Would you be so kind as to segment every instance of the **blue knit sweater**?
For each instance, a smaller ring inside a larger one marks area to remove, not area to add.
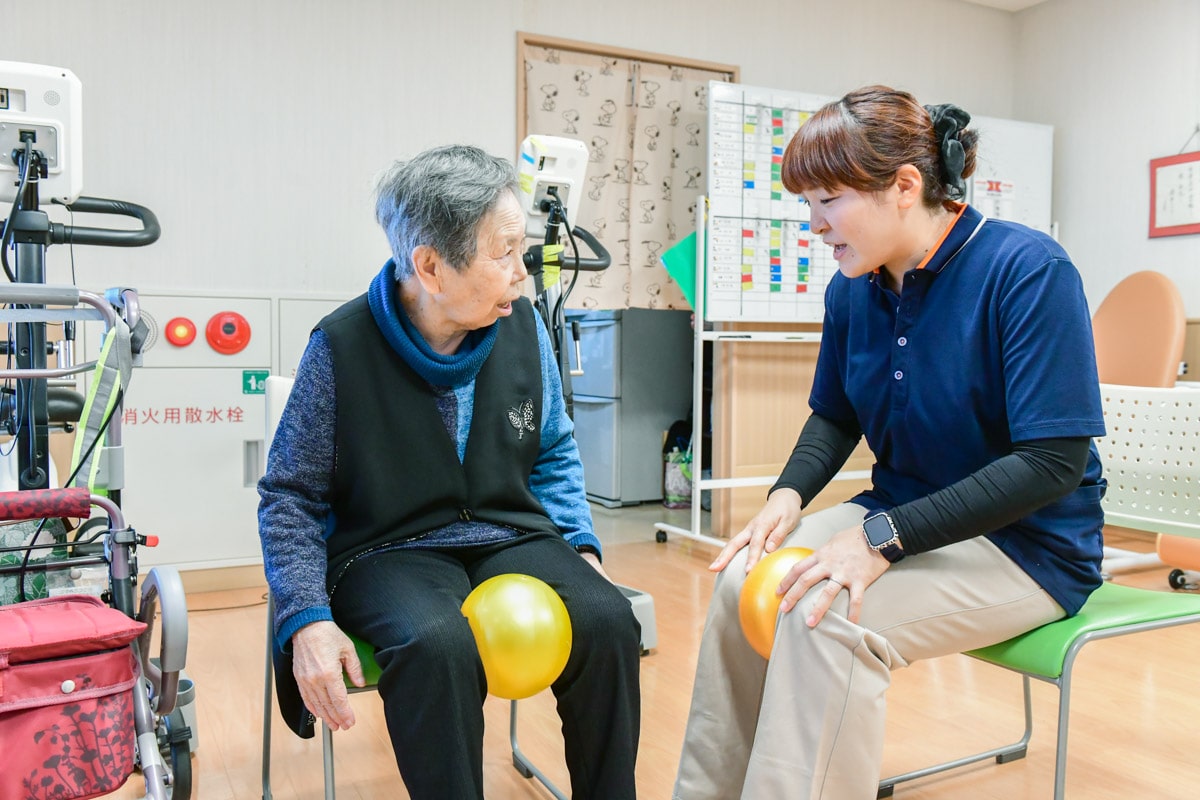
[[[335,529],[329,498],[335,460],[335,424],[336,390],[331,352],[324,333],[314,331],[297,370],[296,379],[271,446],[266,473],[259,483],[259,528],[267,577],[276,606],[275,630],[280,647],[286,646],[294,632],[308,623],[332,619],[326,587],[326,539]],[[397,302],[390,261],[372,283],[369,299],[373,315],[390,344],[418,374],[430,382],[438,396],[438,405],[450,436],[456,441],[460,462],[464,456],[472,419],[475,379],[494,341],[496,326],[471,333],[455,355],[438,355],[428,346]],[[540,453],[529,480],[530,488],[566,539],[573,545],[589,544],[599,549],[584,491],[583,470],[562,395],[561,381],[548,335],[541,324],[537,325],[544,397]],[[457,522],[415,540],[398,543],[397,547],[452,548],[495,542],[516,536],[510,529],[479,522]]]

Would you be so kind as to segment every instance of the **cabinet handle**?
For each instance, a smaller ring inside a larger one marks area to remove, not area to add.
[[[582,366],[582,361],[580,339],[581,338],[580,325],[579,321],[572,321],[572,335],[575,354],[576,368],[570,369],[569,374],[574,377],[585,375]]]

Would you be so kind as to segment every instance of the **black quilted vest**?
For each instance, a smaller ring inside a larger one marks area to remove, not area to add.
[[[330,314],[318,324],[331,345],[336,387],[336,457],[331,501],[336,523],[328,544],[330,586],[351,558],[460,520],[480,520],[524,531],[558,532],[527,484],[539,451],[543,395],[536,325],[541,324],[527,299],[514,303],[512,316],[501,318],[493,348],[476,379],[472,423],[462,463],[437,408],[433,390],[390,346],[375,323],[364,294]]]

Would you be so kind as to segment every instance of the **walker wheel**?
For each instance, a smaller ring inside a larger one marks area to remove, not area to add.
[[[190,743],[191,730],[188,729],[181,709],[176,708],[166,717],[162,719],[162,728],[160,732],[160,751],[169,767],[170,773],[167,788],[167,797],[171,800],[190,800],[192,793],[192,769]]]
[[[1173,569],[1168,576],[1168,582],[1172,589],[1181,590],[1188,588],[1188,584],[1185,572],[1180,569]]]
[[[667,534],[665,531],[657,530],[655,536],[656,542],[663,543],[667,541]]]

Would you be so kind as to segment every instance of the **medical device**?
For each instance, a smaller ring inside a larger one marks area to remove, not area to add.
[[[31,143],[33,152],[38,153],[42,194],[44,198],[70,203],[78,197],[82,189],[82,116],[81,83],[71,71],[63,68],[6,61],[0,61],[0,192],[0,201],[13,201],[22,176],[11,154],[24,149],[27,140]]]
[[[566,209],[568,227],[574,227],[578,212],[577,194],[581,192],[588,161],[588,152],[585,144],[578,140],[550,136],[530,135],[521,144],[518,167],[522,206],[527,218],[527,234],[531,237],[541,237],[546,229],[553,200],[557,199]]]
[[[549,136],[531,135],[522,142],[519,159],[520,202],[527,219],[527,236],[543,238],[543,245],[530,247],[525,262],[530,274],[538,278],[546,267],[545,286],[557,283],[559,271],[562,267],[575,270],[596,271],[605,269],[612,263],[609,254],[589,232],[575,226],[588,162],[588,153],[585,145],[577,140]],[[595,254],[595,258],[580,257],[573,235],[578,235]],[[562,233],[563,227],[572,246],[572,253],[564,264],[560,256],[563,252]]]
[[[602,271],[612,264],[610,254],[591,233],[575,225],[588,163],[587,147],[580,141],[559,137],[532,135],[522,141],[519,158],[519,200],[527,219],[527,236],[542,238],[542,243],[530,246],[524,256],[525,267],[533,278],[537,309],[547,327],[559,366],[568,413],[573,411],[570,377],[572,373],[565,348],[565,303],[581,271]],[[576,236],[593,251],[594,257],[581,257]],[[562,269],[572,271],[572,277],[564,290],[559,283]],[[571,326],[578,364],[579,332],[577,323]],[[563,231],[570,245],[569,254],[562,242]]]
[[[0,264],[12,284],[45,285],[45,249],[52,244],[139,246],[154,243],[160,234],[155,214],[136,204],[81,195],[81,83],[68,69],[13,62],[0,62],[0,197],[12,202],[0,236]],[[8,428],[17,438],[20,489],[48,488],[48,379],[63,376],[47,371],[46,315],[33,317],[34,324],[17,324],[9,352],[24,377],[15,381],[15,402],[6,405]],[[117,230],[51,223],[39,204],[43,196],[76,212],[131,216],[143,222],[143,230]],[[126,289],[117,291],[118,302],[128,310],[134,348],[137,352],[146,327],[140,321],[135,291]],[[22,314],[45,308],[45,303],[34,302]],[[10,248],[15,254],[15,268],[10,265]]]

